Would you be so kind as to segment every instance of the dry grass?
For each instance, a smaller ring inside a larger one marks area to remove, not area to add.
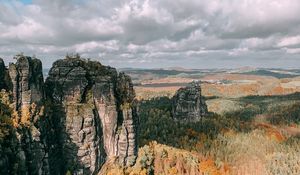
[[[159,97],[167,96],[168,97],[172,97],[180,87],[181,86],[164,87],[142,87],[136,86],[138,87],[134,87],[136,94],[136,98],[139,100],[145,100],[154,98]]]
[[[283,138],[282,134],[280,132],[273,130],[272,131],[266,130],[256,129],[248,133],[237,133],[233,135],[220,135],[214,142],[212,148],[208,152],[208,154],[218,161],[228,163],[231,168],[231,174],[287,174],[296,175],[300,173],[300,167],[297,165],[300,161],[299,145],[300,141],[298,138],[291,137],[289,140]],[[270,134],[274,134],[275,131],[275,136],[270,137]],[[278,156],[283,157],[278,160]]]
[[[219,114],[223,114],[227,112],[231,112],[241,110],[242,108],[241,104],[240,104],[236,101],[228,99],[223,99],[220,98],[216,99],[206,100],[207,108],[208,106],[208,111],[213,112]]]

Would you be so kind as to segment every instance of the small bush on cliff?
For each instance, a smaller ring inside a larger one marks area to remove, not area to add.
[[[79,53],[67,53],[66,55],[66,59],[80,59],[81,57]]]
[[[12,128],[12,121],[9,115],[5,114],[2,110],[4,108],[6,108],[1,105],[3,104],[0,104],[0,109],[1,107],[0,112],[0,145],[6,137],[10,135]]]
[[[9,105],[9,94],[4,91],[1,91],[0,94],[0,143],[7,137],[10,135],[13,129],[13,124],[11,118],[11,112],[12,112],[8,105]]]
[[[16,136],[16,132],[12,119],[12,111],[10,107],[9,108],[10,102],[10,95],[6,92],[1,90],[0,95],[0,156],[0,163],[2,163],[0,166],[6,166],[0,168],[0,174],[23,174],[19,171],[18,167],[19,169],[21,165],[18,157],[16,154],[18,146],[18,142]]]

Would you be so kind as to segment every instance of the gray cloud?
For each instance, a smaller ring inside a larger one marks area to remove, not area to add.
[[[251,1],[245,0],[212,0],[208,1],[190,0],[99,0],[72,0],[68,1],[60,0],[33,0],[31,4],[25,4],[17,0],[0,0],[0,56],[9,61],[16,53],[23,52],[28,55],[35,55],[43,60],[48,68],[55,59],[63,57],[66,53],[77,52],[86,57],[92,57],[112,66],[123,67],[157,67],[180,66],[199,68],[252,66],[263,67],[299,67],[300,43],[300,2],[296,0],[255,0]]]

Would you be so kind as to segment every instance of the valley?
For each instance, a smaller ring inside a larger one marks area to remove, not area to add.
[[[214,175],[259,174],[299,174],[300,151],[300,92],[298,70],[245,69],[239,70],[192,70],[175,68],[177,70],[138,70],[128,69],[122,71],[79,57],[69,57],[56,61],[46,75],[42,73],[42,63],[37,59],[20,55],[16,62],[7,68],[0,59],[0,69],[1,73],[0,114],[1,119],[0,132],[0,174],[26,174],[30,172],[34,174],[88,174],[111,175],[148,175],[157,174],[178,175],[185,174],[190,175],[207,174]]]
[[[153,163],[150,171],[171,175],[170,171],[175,170],[172,174],[298,174],[300,170],[298,164],[300,160],[299,146],[300,140],[300,96],[298,83],[299,77],[288,74],[274,75],[270,76],[271,72],[265,73],[269,70],[259,71],[254,76],[252,70],[248,75],[246,72],[238,73],[234,70],[223,72],[215,70],[198,77],[190,77],[180,78],[168,75],[160,77],[155,76],[140,80],[140,84],[135,86],[137,96],[141,101],[140,108],[141,126],[139,143],[145,147],[158,143],[163,144],[167,155],[171,155],[168,160],[174,161],[171,167],[161,170],[160,165],[164,163],[164,159],[160,158],[161,163],[157,164]],[[196,123],[177,123],[172,118],[172,105],[171,99],[178,89],[195,80],[201,80],[202,95],[205,97],[209,115]],[[198,161],[182,166],[182,159],[177,157],[193,157],[195,153]],[[177,148],[176,155],[169,146]],[[189,156],[184,152],[189,151]],[[285,86],[292,83],[292,86]],[[292,71],[296,73],[297,69]]]

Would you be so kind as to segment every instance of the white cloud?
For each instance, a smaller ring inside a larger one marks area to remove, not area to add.
[[[13,40],[14,39],[26,42],[38,42],[40,38],[49,37],[54,37],[54,35],[49,28],[47,28],[40,23],[32,19],[33,18],[24,17],[23,22],[15,26],[10,26],[5,29],[0,35],[1,38],[9,40]]]
[[[110,40],[112,41],[100,42],[95,42],[95,41],[83,43],[74,45],[75,51],[79,53],[91,52],[95,50],[102,50],[104,52],[110,52],[117,51],[119,50],[119,46],[117,41],[115,40]]]
[[[158,67],[171,64],[180,64],[197,67],[197,59],[200,65],[205,64],[209,67],[227,63],[230,67],[229,60],[243,56],[237,65],[248,64],[252,61],[264,65],[268,58],[277,59],[284,57],[283,66],[289,64],[300,65],[296,58],[300,53],[300,0],[251,0],[212,0],[208,1],[190,0],[91,0],[82,1],[74,0],[67,1],[61,0],[46,1],[42,0],[33,0],[32,4],[25,5],[16,0],[0,1],[0,56],[8,58],[19,52],[31,55],[35,54],[53,60],[61,57],[68,52],[78,52],[88,57],[101,57],[101,61],[118,66],[127,67],[131,66]],[[268,61],[267,65],[272,66]]]
[[[300,52],[300,48],[283,48],[285,49],[287,53],[294,54],[299,54]]]
[[[298,36],[295,36],[283,38],[279,41],[278,46],[281,47],[286,47],[290,46],[299,45],[300,43],[300,35],[296,35]]]

